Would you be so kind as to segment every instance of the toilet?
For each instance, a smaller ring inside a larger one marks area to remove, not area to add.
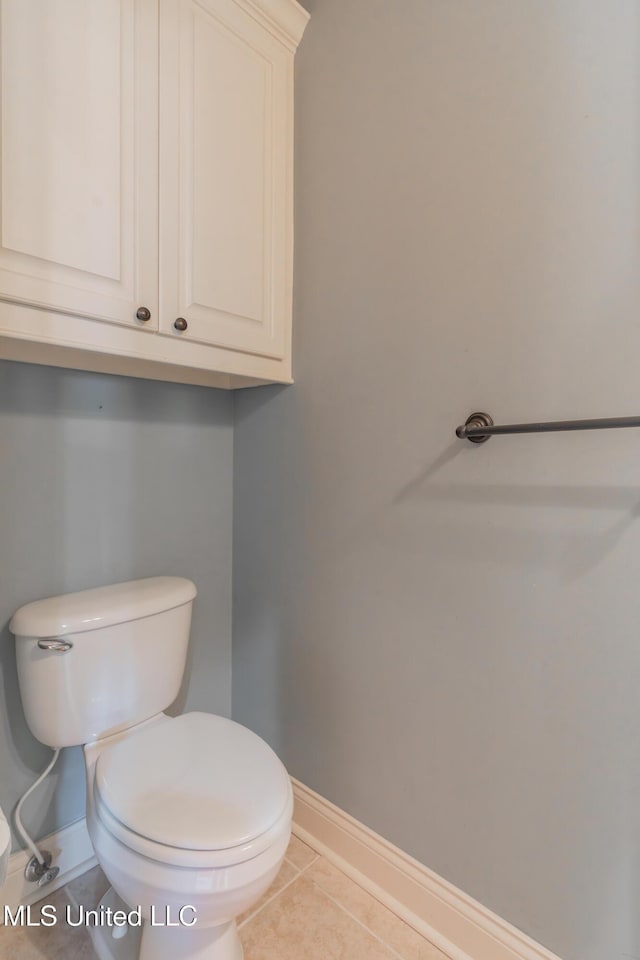
[[[1,808],[0,809],[0,888],[4,883],[6,878],[11,847],[11,837],[8,823]]]
[[[18,675],[25,716],[35,738],[54,748],[83,744],[86,769],[88,830],[97,858],[112,887],[100,903],[98,926],[89,928],[100,960],[241,960],[243,954],[235,919],[254,905],[274,879],[282,863],[290,836],[293,801],[291,785],[285,768],[270,747],[250,730],[224,717],[196,711],[171,718],[164,711],[177,697],[184,671],[196,585],[180,577],[154,577],[27,603],[15,613],[9,627],[16,637]],[[107,922],[115,910],[125,911],[129,921],[122,926]]]

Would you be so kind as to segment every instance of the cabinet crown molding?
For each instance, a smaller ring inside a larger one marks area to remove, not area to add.
[[[281,39],[294,53],[300,41],[310,17],[309,13],[295,0],[236,0],[239,6],[244,7],[246,11],[261,21],[263,25]]]

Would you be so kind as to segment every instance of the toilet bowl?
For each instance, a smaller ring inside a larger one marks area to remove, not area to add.
[[[289,779],[276,756],[265,743],[244,727],[222,717],[195,712],[174,719],[161,714],[134,730],[84,747],[87,775],[87,825],[95,853],[115,892],[129,908],[135,906],[144,921],[139,952],[141,960],[165,960],[205,950],[207,959],[242,956],[234,919],[259,899],[279,870],[290,836],[292,793]]]
[[[88,832],[98,861],[112,886],[101,902],[100,923],[89,928],[100,960],[241,960],[243,954],[235,919],[258,901],[282,865],[290,835],[293,800],[290,779],[274,751],[252,731],[224,717],[198,712],[169,718],[163,711],[177,694],[183,670],[195,587],[188,580],[164,577],[116,585],[30,604],[15,613],[10,629],[16,634],[18,671],[25,714],[34,734],[53,747],[82,743],[86,767]],[[128,915],[127,924],[108,923],[116,908]]]
[[[7,872],[11,846],[11,838],[9,825],[3,813],[2,809],[0,809],[0,887],[5,882]]]

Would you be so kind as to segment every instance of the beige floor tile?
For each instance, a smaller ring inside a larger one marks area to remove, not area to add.
[[[303,842],[294,837],[281,870],[269,890],[251,911],[239,918],[241,938],[245,947],[245,960],[399,960],[446,960],[445,955]],[[0,926],[0,960],[96,960],[88,933],[84,928],[71,928],[65,922],[66,905],[82,903],[87,909],[94,909],[109,884],[97,866],[32,907],[32,919],[37,920],[42,905],[50,904],[56,907],[58,922],[54,927],[20,927]]]
[[[95,955],[87,931],[81,927],[75,928],[68,926],[65,920],[65,911],[70,902],[62,888],[32,907],[31,917],[34,922],[39,918],[41,908],[46,904],[56,907],[57,923],[53,926],[27,927],[28,926],[12,927],[4,925],[0,926],[0,959],[5,960],[94,960]]]
[[[398,960],[392,952],[338,906],[303,874],[242,927],[241,936],[245,951],[245,960]]]
[[[87,936],[85,941],[74,956],[74,960],[99,960],[93,948],[90,938]]]
[[[304,874],[378,937],[395,951],[405,960],[446,960],[446,956],[436,947],[424,938],[368,893],[323,858],[319,857]]]
[[[64,888],[73,904],[81,904],[87,909],[95,909],[104,894],[111,885],[98,865],[68,883]]]
[[[294,878],[299,875],[299,871],[285,860],[276,878],[261,899],[252,907],[247,911],[239,916],[237,920],[238,925],[242,924],[247,918],[251,916],[259,910],[275,895],[280,891]]]
[[[286,854],[286,859],[295,867],[300,870],[304,869],[312,863],[318,856],[315,850],[314,850],[296,836],[292,834],[290,842]]]

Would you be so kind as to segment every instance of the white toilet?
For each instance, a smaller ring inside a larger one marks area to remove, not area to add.
[[[11,837],[8,823],[1,808],[0,810],[0,887],[4,884],[7,872],[11,846]]]
[[[108,917],[107,908],[139,911],[145,922],[140,927],[134,912],[129,926],[101,925],[92,930],[95,947],[102,960],[241,960],[243,954],[235,919],[256,902],[277,874],[289,842],[292,812],[292,789],[286,770],[270,747],[251,731],[225,718],[205,713],[190,713],[172,719],[163,712],[177,697],[184,670],[195,587],[188,579],[158,576],[29,603],[16,612],[9,627],[16,636],[19,682],[26,719],[35,737],[52,748],[83,744],[87,777],[87,825],[97,858],[112,886],[102,902],[102,916]]]

